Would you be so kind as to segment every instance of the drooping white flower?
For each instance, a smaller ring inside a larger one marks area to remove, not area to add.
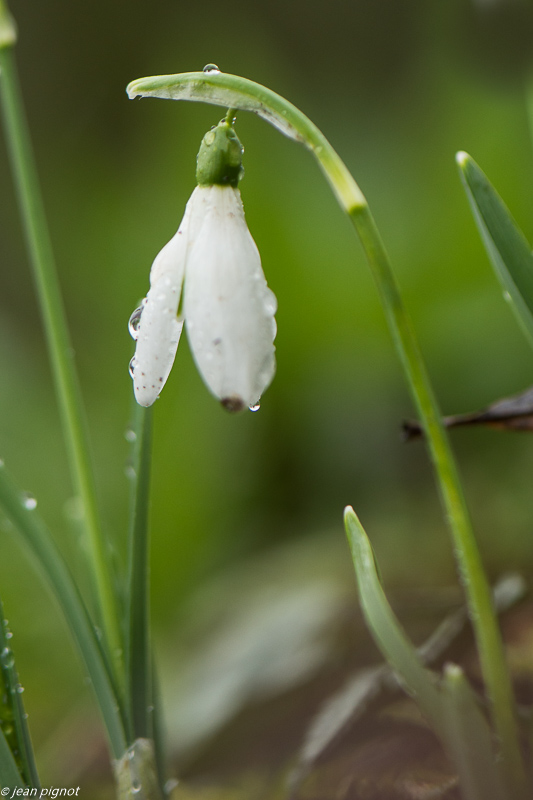
[[[275,370],[274,350],[276,298],[267,286],[257,248],[246,224],[240,193],[236,185],[242,171],[240,164],[231,166],[230,178],[211,182],[215,160],[215,177],[227,174],[227,154],[220,160],[221,146],[216,137],[226,140],[230,130],[230,145],[238,141],[226,121],[205,137],[203,146],[215,148],[209,152],[207,176],[201,148],[197,173],[204,183],[195,189],[188,203],[179,230],[154,260],[150,276],[151,287],[143,304],[131,317],[130,328],[138,343],[130,366],[137,403],[149,407],[157,398],[168,376],[174,360],[184,321],[192,353],[205,384],[228,410],[236,411],[257,405],[262,394],[272,380]]]

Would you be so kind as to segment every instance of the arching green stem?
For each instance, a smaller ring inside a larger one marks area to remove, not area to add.
[[[441,417],[411,324],[405,308],[386,252],[366,200],[347,168],[319,129],[293,105],[267,88],[241,77],[211,71],[187,73],[139,79],[130,83],[127,89],[130,99],[139,96],[203,102],[256,113],[290,138],[300,142],[312,152],[339,202],[350,218],[358,234],[375,279],[392,337],[402,363],[408,385],[422,422],[453,538],[455,551],[476,635],[484,677],[491,701],[494,725],[499,738],[509,792],[513,798],[524,798],[526,781],[520,750],[513,694],[497,620],[493,610],[490,591],[474,536],[458,473]]]

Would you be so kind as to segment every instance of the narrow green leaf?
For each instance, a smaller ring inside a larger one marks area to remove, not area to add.
[[[2,602],[0,600],[0,667],[3,685],[3,695],[1,703],[2,710],[0,714],[2,718],[0,725],[9,743],[16,761],[26,784],[33,788],[40,788],[40,784],[24,706],[21,694],[23,690],[18,678],[13,651],[10,642],[11,635],[8,629],[4,614]],[[8,735],[8,726],[11,730]]]
[[[367,536],[352,507],[346,507],[345,512],[345,527],[356,573],[361,606],[367,623],[380,649],[409,692],[419,703],[422,711],[443,739],[446,733],[443,722],[442,703],[435,677],[423,665],[414,647],[409,640],[395,616],[381,587],[371,546]]]
[[[488,254],[506,297],[511,303],[519,323],[529,342],[533,347],[533,255],[529,244],[504,203],[475,161],[467,153],[459,152],[456,157],[460,172],[473,213]]]
[[[108,546],[101,523],[96,494],[84,409],[73,356],[73,352],[38,175],[14,55],[14,47],[0,47],[0,109],[2,113],[5,135],[26,243],[42,318],[50,363],[53,376],[74,489],[81,500],[92,584],[95,588],[94,601],[103,624],[103,645],[107,646],[116,681],[120,684],[123,679],[123,643]]]
[[[63,558],[45,525],[39,517],[33,504],[28,505],[27,498],[14,483],[1,462],[0,467],[0,504],[25,542],[45,576],[57,598],[79,649],[95,691],[107,730],[112,751],[115,758],[121,757],[126,748],[123,718],[121,714],[119,694],[114,684],[110,667],[76,584]]]
[[[20,774],[12,753],[3,731],[0,728],[0,785],[2,789],[8,789],[12,790],[16,788],[25,786],[24,782]]]
[[[480,708],[476,697],[460,667],[449,663],[445,668],[443,688],[445,702],[443,708],[448,727],[448,746],[458,773],[461,787],[465,800],[506,800],[501,773],[495,758],[490,727]]]

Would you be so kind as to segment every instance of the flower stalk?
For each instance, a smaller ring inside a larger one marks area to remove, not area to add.
[[[347,168],[319,129],[293,105],[265,87],[243,78],[206,69],[207,71],[144,78],[131,82],[127,89],[130,98],[140,96],[203,102],[256,113],[289,137],[304,144],[314,155],[339,203],[350,218],[357,232],[376,283],[391,334],[403,367],[408,386],[421,419],[453,539],[455,552],[477,641],[486,688],[491,701],[493,722],[501,747],[501,756],[509,794],[514,798],[526,798],[526,777],[521,755],[513,693],[502,642],[488,584],[473,531],[456,464],[410,320],[404,305],[384,246],[365,198]]]

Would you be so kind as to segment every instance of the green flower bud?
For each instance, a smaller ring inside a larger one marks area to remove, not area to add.
[[[243,148],[234,130],[227,120],[223,120],[214,128],[207,132],[202,141],[198,155],[196,177],[199,186],[226,185],[236,187],[244,172],[242,161]]]

